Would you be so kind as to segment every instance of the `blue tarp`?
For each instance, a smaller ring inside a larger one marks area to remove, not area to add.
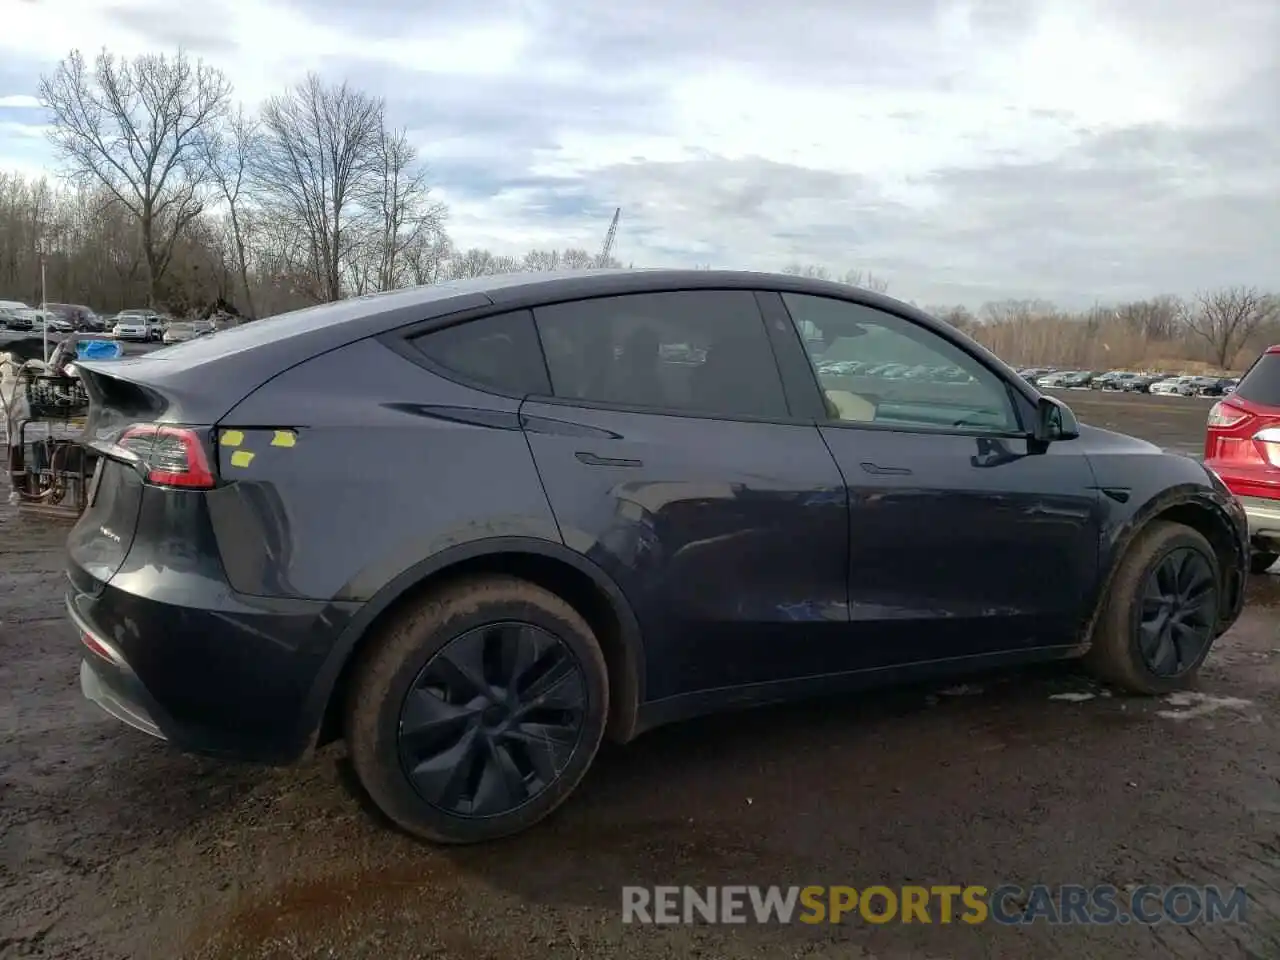
[[[89,340],[76,343],[77,358],[83,360],[119,359],[123,354],[122,346],[117,342],[101,340]]]

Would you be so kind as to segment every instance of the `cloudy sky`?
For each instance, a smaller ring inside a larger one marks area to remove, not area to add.
[[[796,0],[786,5],[730,0],[491,0],[473,5],[457,0],[204,0],[188,7],[168,0],[0,0],[0,169],[55,170],[35,95],[38,78],[73,47],[129,54],[185,48],[225,69],[245,103],[254,104],[313,70],[382,95],[429,162],[456,242],[517,254],[533,246],[599,246],[615,205],[623,208],[615,254],[640,266],[691,265],[775,269],[797,260],[885,276],[894,294],[934,304],[1038,296],[1074,304],[1240,283],[1280,288],[1280,2],[1266,0]]]

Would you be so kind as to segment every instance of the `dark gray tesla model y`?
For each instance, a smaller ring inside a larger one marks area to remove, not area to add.
[[[852,287],[793,277],[712,271],[604,271],[495,277],[361,297],[251,323],[137,358],[81,364],[92,405],[84,439],[100,456],[90,506],[69,538],[69,614],[85,647],[81,686],[105,711],[186,751],[284,764],[341,737],[370,796],[397,824],[426,839],[467,843],[515,833],[544,818],[575,789],[605,736],[623,742],[656,725],[707,712],[1019,662],[1083,656],[1103,679],[1147,695],[1183,687],[1241,608],[1247,525],[1237,502],[1201,464],[1134,439],[1086,426],[965,335],[900,302]]]

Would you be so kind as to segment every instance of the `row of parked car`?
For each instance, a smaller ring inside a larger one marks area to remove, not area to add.
[[[1235,378],[1195,375],[1121,371],[1101,372],[1097,371],[1059,370],[1049,367],[1024,368],[1018,372],[1027,381],[1040,388],[1069,389],[1089,389],[1176,396],[1199,397],[1224,396],[1233,392],[1239,381]]]
[[[165,344],[181,342],[215,332],[216,327],[212,320],[179,321],[147,310],[128,310],[116,315],[110,333],[116,340],[143,342],[161,341]]]
[[[38,334],[47,331],[52,334],[83,333],[100,334],[124,341],[176,343],[213,332],[216,324],[211,320],[178,321],[150,309],[142,308],[127,309],[113,315],[101,316],[90,308],[82,305],[47,303],[43,309],[32,307],[20,301],[0,300],[0,330]]]
[[[103,329],[98,318],[90,311],[83,313],[88,309],[65,304],[47,304],[45,310],[34,308],[20,301],[0,300],[0,329],[22,332],[37,332],[68,333],[82,330],[99,331]]]
[[[837,361],[817,361],[818,373],[841,376],[869,376],[892,380],[919,380],[941,383],[955,383],[971,381],[971,377],[957,366],[914,365],[891,362],[841,360]]]

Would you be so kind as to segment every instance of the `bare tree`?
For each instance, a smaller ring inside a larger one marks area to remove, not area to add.
[[[438,234],[432,235],[420,234],[406,252],[405,256],[410,278],[413,284],[421,285],[438,283],[446,277],[450,258],[453,256],[453,247],[447,235],[441,230]]]
[[[226,108],[231,87],[222,73],[200,61],[193,62],[181,50],[174,57],[146,54],[127,61],[102,51],[90,68],[78,49],[62,61],[51,76],[40,79],[40,98],[53,117],[51,140],[73,176],[82,183],[100,185],[137,220],[147,272],[149,298],[154,304],[157,288],[169,266],[177,239],[204,208],[207,171],[199,159],[202,139]]]
[[[431,200],[426,169],[419,161],[416,149],[410,144],[405,131],[388,131],[380,122],[374,144],[372,161],[373,174],[362,201],[370,216],[374,232],[375,280],[378,289],[385,290],[402,286],[410,271],[408,252],[422,247],[421,240],[441,235],[447,211],[444,205]]]
[[[846,270],[837,280],[825,266],[793,262],[784,267],[782,272],[790,275],[821,280],[830,280],[884,294],[888,289],[888,282],[868,271],[857,269]]]
[[[617,260],[611,257],[602,261],[598,254],[593,254],[583,248],[568,248],[560,253],[560,269],[569,270],[583,270],[616,267],[620,265]]]
[[[246,312],[250,319],[256,316],[249,277],[248,251],[243,223],[243,201],[247,189],[250,167],[254,157],[259,137],[259,126],[257,120],[245,114],[242,105],[227,120],[223,126],[212,128],[202,142],[203,158],[210,176],[227,208],[227,221],[235,263],[245,298]]]
[[[359,236],[357,225],[362,195],[367,193],[382,126],[383,102],[346,85],[327,87],[317,75],[312,74],[287,93],[270,98],[262,109],[262,142],[252,173],[263,204],[305,238],[308,245],[308,266],[311,283],[310,296],[317,301],[330,301],[342,298],[345,260]]]
[[[785,266],[782,271],[785,274],[819,280],[829,280],[832,276],[827,268],[817,265],[792,262]]]
[[[448,266],[447,274],[450,279],[462,279],[516,272],[522,267],[514,257],[494,255],[491,251],[480,248],[471,248],[452,258]]]
[[[1114,310],[1114,316],[1135,333],[1149,340],[1169,340],[1174,338],[1177,334],[1183,307],[1178,298],[1166,295],[1122,304]]]
[[[986,322],[1007,324],[1014,323],[1027,323],[1041,317],[1053,315],[1057,312],[1055,306],[1047,301],[1010,299],[1008,300],[987,302],[980,308],[980,314]]]
[[[560,250],[547,250],[535,249],[530,251],[525,255],[522,266],[524,270],[534,272],[544,272],[558,270],[563,268]]]
[[[924,308],[926,313],[938,318],[961,330],[968,330],[977,325],[977,319],[971,311],[963,305],[955,305],[949,306],[939,305]]]
[[[1260,326],[1280,316],[1280,300],[1273,295],[1265,294],[1252,287],[1235,287],[1198,293],[1192,302],[1183,305],[1182,315],[1185,326],[1194,335],[1209,345],[1212,359],[1220,369],[1227,369],[1245,343]]]
[[[889,287],[888,281],[870,272],[852,268],[844,273],[839,282],[882,294],[887,292]]]

